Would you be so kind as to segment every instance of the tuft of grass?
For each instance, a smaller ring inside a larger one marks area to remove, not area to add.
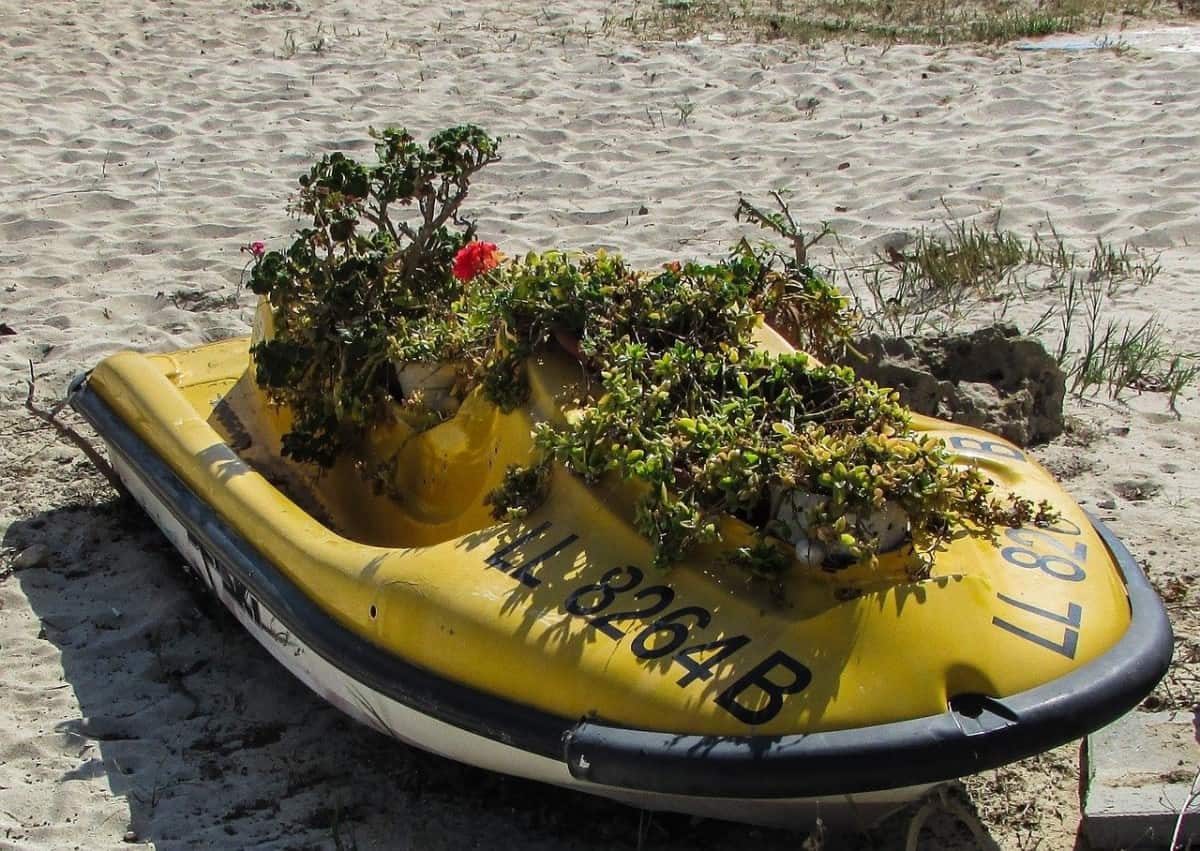
[[[293,58],[297,53],[299,49],[296,39],[294,30],[288,28],[285,32],[281,49],[277,56],[278,58],[287,59]]]
[[[911,336],[972,323],[981,309],[991,307],[993,321],[1003,318],[1012,302],[1051,293],[1058,296],[1027,332],[1034,336],[1057,333],[1056,358],[1067,374],[1070,391],[1081,397],[1103,392],[1116,401],[1128,390],[1166,393],[1170,409],[1177,414],[1178,396],[1200,380],[1200,352],[1181,352],[1170,346],[1164,324],[1155,316],[1140,321],[1111,319],[1107,313],[1112,298],[1124,290],[1138,290],[1151,284],[1162,270],[1158,258],[1126,244],[1119,246],[1097,237],[1089,252],[1072,249],[1051,223],[1030,238],[964,220],[946,222],[942,233],[919,232],[903,251],[891,246],[863,265],[834,265],[833,278],[840,276],[855,302],[864,329],[892,336]]]
[[[678,114],[678,126],[686,126],[689,122],[691,117],[695,109],[695,104],[686,95],[681,99],[676,101],[674,105]]]
[[[1116,401],[1127,389],[1167,393],[1169,408],[1178,415],[1176,404],[1182,391],[1200,378],[1200,353],[1174,351],[1166,341],[1165,328],[1156,315],[1142,321],[1110,319],[1106,314],[1107,303],[1126,283],[1137,289],[1151,284],[1161,270],[1158,257],[1151,257],[1124,244],[1120,249],[1097,238],[1085,266],[1078,254],[1067,250],[1064,243],[1051,224],[1052,241],[1037,241],[1037,257],[1056,272],[1055,279],[1061,282],[1059,303],[1046,314],[1057,314],[1061,332],[1056,359],[1067,371],[1071,392],[1079,396],[1093,395],[1103,390]],[[1078,349],[1072,348],[1073,334],[1082,322],[1083,339]]]
[[[1103,26],[1107,18],[1162,16],[1171,12],[1151,0],[1120,2],[1109,0],[970,0],[954,3],[941,0],[728,0],[660,0],[655,4],[635,2],[629,15],[606,17],[604,31],[621,27],[642,38],[685,38],[714,31],[759,40],[785,39],[800,42],[821,42],[833,39],[849,39],[891,43],[899,41],[942,45],[967,42],[1002,43],[1013,40]],[[1199,12],[1190,0],[1179,4],[1178,14],[1185,17]]]
[[[947,236],[942,236],[921,231],[911,252],[891,251],[888,259],[898,271],[902,285],[911,290],[921,291],[935,298],[958,289],[972,288],[985,292],[991,292],[1023,264],[1031,260],[1031,253],[1022,240],[1013,233],[979,227],[977,223],[964,220],[946,224]]]
[[[317,28],[308,45],[312,51],[319,54],[324,53],[328,46],[328,41],[323,32],[323,22],[318,22]]]
[[[1110,281],[1108,296],[1116,293],[1111,284],[1126,281],[1131,282],[1135,288],[1146,286],[1153,282],[1161,270],[1158,257],[1150,258],[1142,252],[1133,250],[1127,243],[1118,249],[1097,237],[1091,257],[1088,274],[1090,279]]]
[[[865,265],[840,270],[867,327],[896,336],[916,334],[967,319],[986,303],[1000,305],[1001,313],[1012,295],[1025,292],[1025,284],[1017,274],[1038,261],[1038,246],[1013,233],[982,227],[977,222],[961,220],[946,223],[942,234],[921,231],[904,251],[890,246]],[[854,271],[867,296],[861,297],[850,274]]]
[[[1127,390],[1168,393],[1169,408],[1178,415],[1177,400],[1182,391],[1195,383],[1200,374],[1200,353],[1180,353],[1171,349],[1165,339],[1165,328],[1155,315],[1139,323],[1127,320],[1122,323],[1108,318],[1102,324],[1097,310],[1091,308],[1086,319],[1087,337],[1081,352],[1066,363],[1072,393],[1081,396],[1106,391],[1111,399],[1117,400]]]
[[[1014,11],[1006,14],[971,21],[966,31],[967,38],[953,39],[958,40],[998,44],[1022,38],[1044,36],[1067,32],[1072,32],[1090,25],[1090,21],[1077,14],[1051,14]]]
[[[1098,238],[1088,255],[1070,247],[1051,223],[1030,237],[964,220],[947,220],[940,234],[920,230],[902,250],[889,246],[866,264],[842,266],[834,271],[842,277],[870,329],[901,336],[942,329],[949,323],[972,319],[982,307],[989,306],[1001,319],[1012,301],[1051,291],[1060,292],[1060,303],[1047,311],[1030,332],[1044,331],[1056,317],[1068,323],[1079,317],[1084,298],[1110,298],[1123,289],[1138,289],[1152,283],[1161,270],[1159,259],[1127,244],[1118,246]],[[1071,333],[1063,325],[1062,347],[1067,345]],[[1060,349],[1060,361],[1065,357],[1065,349]]]

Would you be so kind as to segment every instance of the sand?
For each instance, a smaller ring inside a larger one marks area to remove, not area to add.
[[[949,217],[976,217],[1025,234],[1048,218],[1072,244],[1085,249],[1097,236],[1160,253],[1161,272],[1150,287],[1115,294],[1118,317],[1161,316],[1170,343],[1188,351],[1200,336],[1200,69],[1191,53],[1153,49],[1029,51],[1003,48],[760,44],[701,39],[682,44],[636,40],[620,22],[629,7],[563,1],[429,4],[414,10],[372,0],[328,4],[210,0],[0,3],[0,460],[6,473],[0,526],[0,848],[100,848],[150,842],[159,847],[634,847],[643,836],[647,847],[796,847],[797,836],[639,814],[616,805],[466,768],[410,750],[354,725],[295,683],[176,570],[179,559],[142,515],[123,506],[81,453],[23,410],[31,362],[40,403],[52,405],[73,375],[119,349],[165,350],[247,333],[253,297],[238,287],[251,239],[282,247],[293,225],[283,206],[297,175],[324,151],[367,152],[366,127],[403,124],[423,135],[452,123],[475,120],[503,138],[504,161],[480,175],[470,203],[484,237],[510,253],[555,246],[619,249],[640,264],[722,255],[742,233],[731,217],[738,195],[788,186],[799,221],[832,223],[846,252],[862,254]],[[1036,454],[1123,538],[1167,595],[1179,636],[1174,670],[1154,697],[1160,707],[1189,711],[1197,704],[1200,636],[1193,613],[1200,529],[1200,403],[1191,387],[1171,414],[1161,393],[1130,394],[1125,402],[1070,400],[1071,431]],[[1071,746],[971,781],[972,799],[1001,848],[1069,848],[1079,825],[1077,748]],[[861,840],[870,847],[892,847],[903,838],[901,822]],[[1029,325],[1049,302],[1014,306],[1009,317]]]

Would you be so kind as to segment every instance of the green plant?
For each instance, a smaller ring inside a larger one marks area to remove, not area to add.
[[[635,494],[634,524],[654,545],[654,562],[665,567],[698,546],[724,539],[725,517],[738,517],[753,529],[753,542],[735,547],[730,558],[758,575],[775,576],[793,562],[785,541],[799,536],[820,544],[828,570],[874,556],[880,543],[871,518],[896,507],[904,512],[915,551],[929,554],[962,528],[989,535],[996,524],[1046,519],[1049,511],[1017,498],[1002,502],[992,498],[990,483],[977,468],[955,466],[940,440],[916,434],[896,394],[816,359],[840,354],[856,324],[845,299],[808,264],[808,251],[830,228],[806,238],[777,192],[777,212],[740,200],[737,216],[786,240],[789,250],[744,239],[719,263],[671,262],[654,271],[634,270],[615,254],[574,255],[554,250],[503,261],[494,245],[470,241],[475,228],[457,216],[474,173],[497,158],[497,142],[477,127],[443,130],[422,147],[402,129],[375,133],[378,165],[366,166],[337,153],[322,158],[301,180],[294,208],[309,219],[287,251],[257,255],[249,285],[272,305],[273,333],[253,348],[257,381],[295,417],[282,449],[293,459],[327,465],[404,406],[418,426],[434,424],[444,414],[419,392],[405,391],[398,365],[438,373],[454,365],[459,395],[475,388],[505,410],[519,404],[528,393],[525,364],[537,350],[558,346],[579,360],[588,378],[570,417],[536,426],[532,463],[511,469],[487,500],[498,519],[520,518],[547,496],[552,462],[592,483],[611,476],[627,481]],[[765,317],[783,327],[806,353],[770,354],[754,342]],[[780,499],[801,493],[804,513],[781,514]]]
[[[734,218],[753,224],[786,240],[793,252],[790,258],[777,251],[771,243],[763,243],[760,250],[774,263],[781,265],[787,272],[772,279],[772,299],[764,308],[767,321],[795,346],[828,358],[839,358],[858,324],[858,315],[849,310],[846,299],[833,286],[818,275],[808,259],[809,249],[834,232],[828,222],[823,222],[815,236],[807,237],[794,219],[781,191],[771,191],[779,211],[765,211],[744,198],[739,198]],[[744,238],[738,248],[742,251],[755,251]]]
[[[1123,323],[1105,316],[1106,299],[1114,295],[1123,281],[1131,281],[1135,287],[1146,286],[1160,271],[1158,260],[1132,251],[1127,245],[1118,249],[1097,239],[1087,269],[1076,269],[1077,255],[1065,249],[1055,233],[1056,247],[1044,252],[1045,262],[1063,270],[1057,277],[1062,280],[1059,303],[1046,314],[1057,313],[1062,328],[1057,353],[1057,362],[1066,369],[1072,393],[1082,397],[1105,389],[1112,400],[1118,399],[1126,389],[1168,393],[1168,407],[1178,415],[1176,404],[1181,392],[1200,378],[1200,353],[1174,351],[1165,340],[1165,330],[1156,315],[1137,323],[1128,319]],[[1077,350],[1072,347],[1079,320],[1082,324],[1082,342]]]
[[[686,95],[681,99],[676,101],[674,105],[678,113],[678,122],[679,126],[686,126],[689,122],[696,105]]]
[[[289,59],[295,56],[299,49],[296,41],[294,29],[287,29],[284,34],[282,48],[278,58]]]
[[[801,312],[814,304],[830,326],[802,319],[803,344],[827,352],[842,342],[852,326],[843,299],[801,263],[805,241],[785,212],[767,215],[745,203],[738,213],[793,236],[799,258],[744,241],[720,264],[667,264],[661,272],[634,272],[615,255],[601,254],[574,259],[559,253],[532,255],[488,273],[491,290],[503,292],[504,324],[523,352],[565,338],[594,377],[593,390],[565,424],[539,424],[535,441],[543,456],[528,468],[510,470],[503,486],[489,498],[499,519],[539,503],[546,462],[555,462],[592,483],[611,475],[632,482],[638,494],[634,524],[654,544],[654,562],[662,567],[684,557],[693,547],[722,539],[722,516],[738,516],[757,530],[756,544],[735,550],[734,560],[761,575],[775,575],[792,562],[782,542],[801,533],[825,546],[829,569],[875,555],[878,542],[869,518],[894,504],[907,515],[918,551],[929,553],[947,540],[951,531],[969,523],[986,532],[998,523],[1047,516],[1022,501],[994,502],[987,479],[976,469],[954,467],[941,441],[916,435],[896,394],[856,378],[851,369],[822,365],[807,354],[771,355],[754,346],[753,336],[761,314],[772,314],[790,292],[806,295],[792,307]],[[798,491],[816,497],[799,530],[787,527],[774,510],[779,492]],[[842,308],[831,316],[826,312],[833,302]]]
[[[385,414],[393,397],[393,362],[455,358],[460,336],[423,325],[423,333],[411,334],[406,329],[430,316],[445,317],[458,291],[449,267],[453,256],[473,235],[475,227],[457,216],[474,173],[498,159],[498,140],[469,124],[437,133],[422,147],[405,130],[389,129],[375,134],[378,163],[368,167],[338,152],[324,157],[301,179],[294,210],[310,219],[286,252],[269,252],[256,262],[250,277],[250,289],[268,298],[273,308],[275,335],[253,347],[258,381],[277,402],[291,405],[296,419],[291,432],[284,436],[283,453],[297,460],[329,465],[344,447]]]
[[[526,516],[530,507],[540,505],[548,495],[550,472],[549,464],[540,464],[528,467],[511,466],[507,468],[503,482],[500,487],[488,494],[485,499],[485,504],[492,506],[494,515],[497,519],[514,520]]]
[[[312,51],[319,54],[324,53],[328,46],[328,41],[323,32],[323,23],[319,22],[316,30],[311,40],[309,45]]]
[[[939,440],[917,436],[909,428],[908,414],[894,393],[856,379],[850,369],[820,366],[804,354],[773,356],[742,346],[707,353],[682,342],[657,353],[640,344],[626,343],[610,350],[610,367],[603,371],[599,397],[565,428],[541,427],[536,438],[549,457],[592,482],[612,471],[643,486],[634,521],[655,546],[655,562],[662,567],[684,556],[692,547],[719,539],[722,515],[738,516],[759,529],[756,546],[740,550],[738,560],[758,573],[772,574],[790,563],[777,544],[800,533],[838,553],[823,563],[829,569],[874,555],[878,543],[864,521],[894,502],[908,515],[918,550],[932,551],[966,521],[990,527],[1011,517],[1003,506],[989,500],[988,481],[974,468],[955,468]],[[786,528],[771,512],[773,492],[793,489],[819,497],[804,521],[805,529]]]

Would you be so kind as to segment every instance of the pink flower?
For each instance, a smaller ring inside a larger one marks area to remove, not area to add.
[[[249,244],[249,250],[252,255],[257,258],[261,257],[265,254],[266,248],[265,243],[261,241],[254,241]]]
[[[498,266],[500,260],[498,248],[495,244],[475,241],[464,245],[454,257],[452,268],[453,275],[460,281],[467,281]]]

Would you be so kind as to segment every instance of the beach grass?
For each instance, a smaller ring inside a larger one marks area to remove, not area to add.
[[[964,2],[913,0],[659,0],[652,2],[638,0],[627,14],[612,14],[605,24],[610,28],[621,27],[642,38],[687,38],[718,33],[724,36],[766,41],[780,39],[805,43],[835,40],[945,44],[966,43],[1003,43],[1017,39],[1105,27],[1121,28],[1129,19],[1158,19],[1200,15],[1200,5],[1190,0],[1171,3],[1143,0],[1116,3],[1111,0],[1048,0],[1036,4],[1019,0],[968,0]]]
[[[950,218],[937,230],[918,230],[902,248],[886,247],[865,261],[834,255],[828,273],[850,293],[865,331],[900,337],[939,333],[1005,319],[1011,306],[1034,301],[1050,304],[1025,332],[1046,340],[1067,377],[1069,390],[1080,398],[1104,392],[1115,401],[1129,390],[1163,392],[1173,413],[1180,395],[1200,380],[1200,352],[1180,350],[1168,341],[1167,330],[1157,315],[1139,319],[1115,319],[1114,296],[1145,290],[1161,271],[1158,257],[1141,249],[1096,238],[1089,251],[1070,246],[1050,220],[1030,237],[973,220]]]

